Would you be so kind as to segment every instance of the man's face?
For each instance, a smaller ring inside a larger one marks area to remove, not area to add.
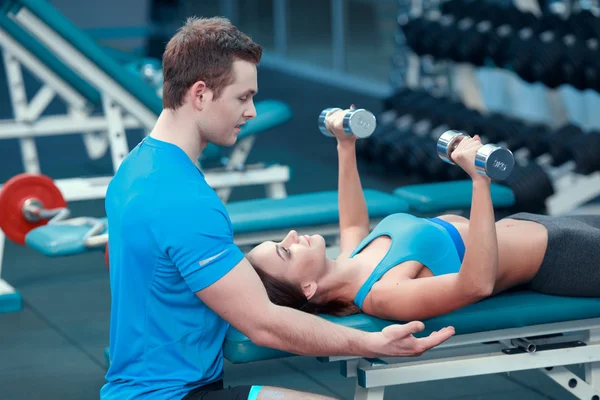
[[[199,127],[203,140],[222,146],[230,146],[234,144],[240,131],[240,126],[256,116],[256,111],[252,97],[257,93],[257,72],[256,65],[247,61],[235,60],[232,65],[233,82],[224,89],[218,99],[208,98],[202,111],[202,118],[199,118]]]

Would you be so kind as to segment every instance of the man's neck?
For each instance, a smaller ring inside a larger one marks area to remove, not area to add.
[[[196,127],[191,118],[186,118],[183,114],[185,110],[178,110],[164,109],[161,113],[150,136],[154,138],[180,147],[193,162],[196,163],[201,153],[207,145],[202,141]]]

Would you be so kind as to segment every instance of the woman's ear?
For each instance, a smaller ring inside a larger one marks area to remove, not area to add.
[[[307,300],[309,300],[313,297],[316,292],[317,288],[317,283],[313,281],[312,282],[304,283],[302,286],[302,290]]]

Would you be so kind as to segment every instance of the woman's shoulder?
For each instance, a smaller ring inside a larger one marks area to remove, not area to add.
[[[423,266],[419,262],[410,260],[401,263],[389,271],[378,281],[374,284],[363,302],[363,312],[370,315],[381,318],[389,318],[392,314],[397,315],[398,309],[398,305],[403,303],[402,298],[404,294],[399,288],[403,282],[408,282],[415,279],[415,270],[420,270]]]

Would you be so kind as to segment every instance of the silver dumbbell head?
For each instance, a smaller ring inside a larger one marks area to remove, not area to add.
[[[475,164],[477,171],[481,174],[486,175],[493,180],[500,181],[508,178],[514,166],[515,162],[513,153],[509,150],[492,144],[486,144],[479,149],[476,155]]]
[[[460,131],[452,130],[448,130],[441,135],[438,140],[437,145],[437,152],[439,157],[444,161],[451,164],[455,164],[451,159],[451,153],[454,149],[458,143],[458,140],[466,135]]]
[[[358,138],[367,138],[373,133],[376,127],[376,117],[370,112],[364,109],[356,109],[346,113],[343,123],[344,130],[347,134],[356,136]]]
[[[330,107],[332,108],[327,108],[322,111],[319,116],[318,123],[319,128],[322,134],[323,133],[325,136],[332,137],[334,136],[327,130],[326,121],[327,116],[332,112],[341,110],[341,108]]]

